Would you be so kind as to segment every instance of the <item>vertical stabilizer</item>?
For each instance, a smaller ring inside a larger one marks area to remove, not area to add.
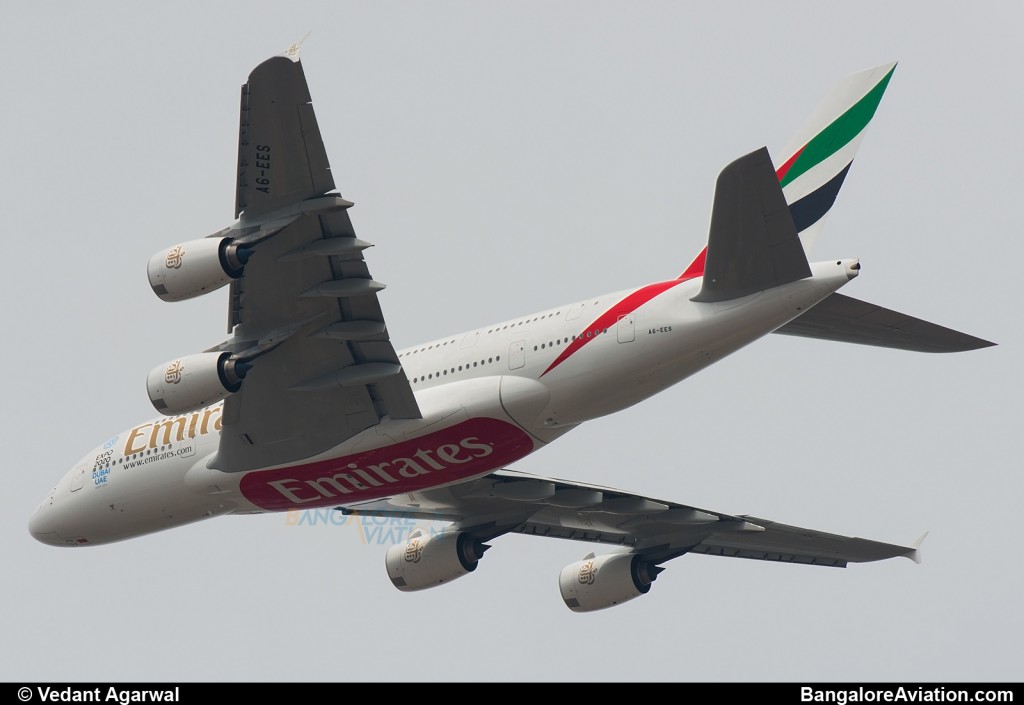
[[[817,236],[824,224],[825,217],[835,202],[869,122],[874,115],[896,67],[894,62],[859,72],[845,78],[828,94],[792,140],[775,167],[775,176],[782,188],[783,195],[805,253],[809,254]],[[679,278],[688,279],[703,275],[708,253],[705,247]]]
[[[869,123],[874,115],[896,67],[896,63],[889,63],[848,76],[830,92],[791,141],[776,172],[778,178],[805,251],[810,251],[828,213],[835,201]]]

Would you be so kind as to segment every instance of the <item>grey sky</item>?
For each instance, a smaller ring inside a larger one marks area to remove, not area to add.
[[[1021,3],[480,3],[424,3],[17,3],[0,26],[7,67],[0,75],[5,247],[0,283],[7,331],[3,442],[9,456],[0,548],[6,569],[0,611],[0,679],[7,680],[463,680],[1021,680],[1024,572],[1020,564],[1021,423],[1020,225]],[[603,613],[573,615],[558,597],[557,572],[591,547],[515,536],[498,539],[475,574],[436,590],[402,595],[389,584],[377,535],[353,526],[288,526],[284,516],[229,517],[92,550],[56,550],[31,540],[25,522],[49,488],[89,448],[152,414],[143,383],[151,366],[216,344],[225,336],[226,294],[170,306],[151,295],[144,276],[147,257],[165,245],[211,234],[232,220],[239,87],[252,67],[312,30],[301,54],[326,146],[359,236],[378,245],[366,254],[397,347],[586,297],[677,275],[705,243],[714,179],[728,161],[764,144],[777,153],[836,80],[863,67],[901,61],[813,255],[862,258],[862,275],[843,292],[994,341],[999,347],[960,355],[930,356],[780,337],[764,340],[644,404],[582,427],[516,466],[521,470],[604,484],[718,510],[901,544],[930,529],[922,565],[896,560],[839,570],[690,556],[673,561],[646,597]]]

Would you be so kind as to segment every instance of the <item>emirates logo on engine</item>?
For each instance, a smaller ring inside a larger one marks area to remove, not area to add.
[[[183,369],[184,369],[181,360],[177,360],[168,365],[165,371],[165,382],[169,384],[178,384],[181,380]]]
[[[184,249],[182,245],[178,245],[167,252],[165,263],[167,269],[177,269],[181,267],[184,253]]]
[[[594,561],[590,560],[583,563],[579,569],[578,578],[579,583],[587,585],[594,583],[597,572],[594,568]]]
[[[424,540],[421,538],[414,538],[406,545],[404,555],[404,560],[409,563],[417,563],[421,560],[423,549]]]

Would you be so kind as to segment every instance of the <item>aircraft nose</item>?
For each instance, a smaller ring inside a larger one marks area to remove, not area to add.
[[[82,545],[89,542],[69,530],[68,525],[75,526],[73,514],[69,516],[69,507],[62,501],[54,501],[54,497],[50,495],[42,502],[29,519],[28,528],[32,537],[44,544],[62,547]]]
[[[44,502],[31,516],[29,520],[28,526],[30,534],[37,540],[45,544],[52,545],[64,545],[65,543],[59,536],[49,511],[50,508]]]

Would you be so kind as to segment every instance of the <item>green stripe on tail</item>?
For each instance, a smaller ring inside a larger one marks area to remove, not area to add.
[[[864,129],[875,113],[895,68],[895,65],[866,95],[814,137],[799,151],[799,155],[779,182],[784,187],[836,152],[851,141]]]

